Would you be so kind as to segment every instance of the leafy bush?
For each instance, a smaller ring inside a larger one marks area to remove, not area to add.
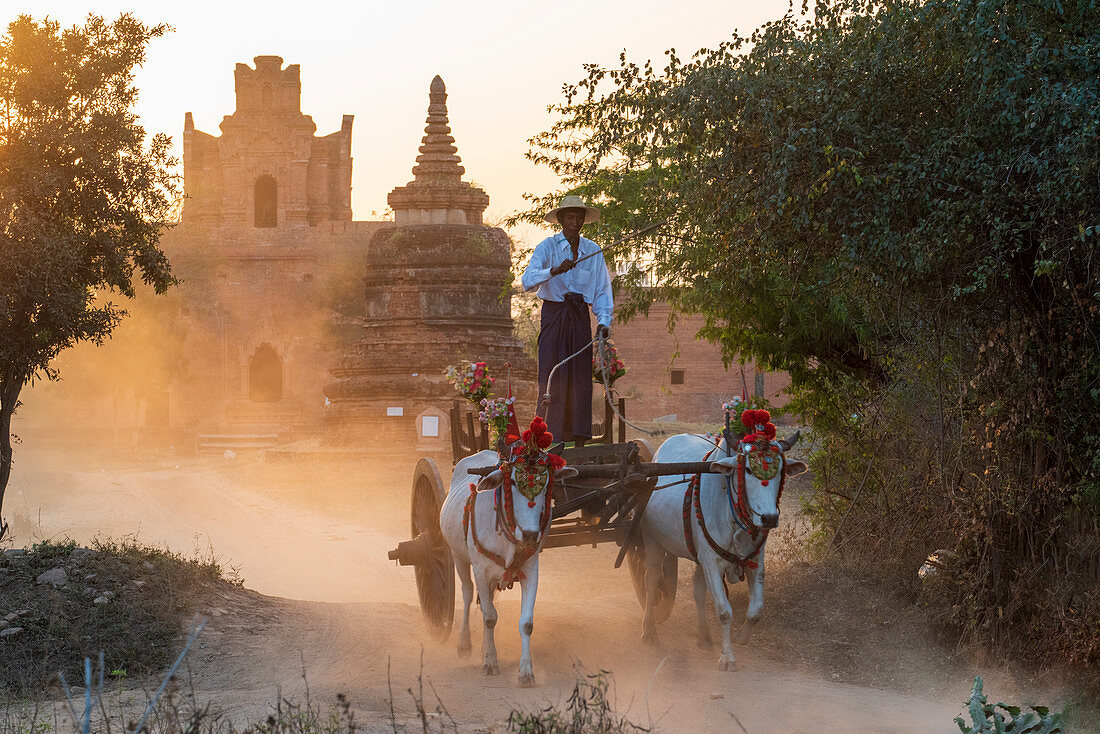
[[[1097,0],[828,0],[815,3],[812,14],[798,11],[684,61],[671,49],[662,64],[622,60],[614,69],[590,65],[584,78],[568,86],[553,127],[534,138],[530,157],[559,173],[569,191],[604,203],[594,237],[602,242],[662,220],[658,234],[614,254],[617,258],[647,264],[616,283],[658,282],[624,300],[640,311],[658,297],[706,318],[699,335],[720,344],[727,359],[745,358],[792,375],[791,409],[812,424],[818,449],[813,459],[819,493],[810,503],[823,542],[911,587],[922,558],[937,547],[956,550],[959,558],[941,596],[926,601],[932,614],[968,639],[1035,662],[1068,663],[1100,680],[1100,383],[1100,273],[1093,263],[1100,240],[1100,36],[1096,34]],[[533,221],[563,192],[550,192],[523,215]]]
[[[976,676],[972,694],[968,706],[968,712],[972,723],[968,726],[961,717],[956,718],[955,722],[963,734],[983,734],[994,731],[998,734],[1056,734],[1062,731],[1062,723],[1060,714],[1052,713],[1045,707],[1037,706],[1026,712],[1022,711],[1021,707],[1001,703],[989,704],[983,692],[983,682],[982,677]]]

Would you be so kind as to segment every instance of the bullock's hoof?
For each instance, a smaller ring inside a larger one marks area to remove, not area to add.
[[[744,645],[749,642],[751,634],[751,629],[750,624],[746,623],[736,630],[736,631],[732,637],[732,641],[736,644],[740,645]]]
[[[459,644],[457,651],[460,658],[467,658],[471,653],[472,648],[470,644],[466,643],[465,645]]]
[[[723,654],[720,658],[718,664],[718,669],[721,671],[727,671],[731,672],[737,670],[737,665],[736,661],[732,655],[727,655]]]
[[[657,643],[657,636],[655,632],[643,632],[641,639],[642,643],[648,646],[655,646]]]
[[[533,673],[519,675],[518,682],[520,687],[527,688],[531,688],[535,686],[535,678]]]
[[[701,650],[705,650],[710,651],[713,647],[713,641],[709,633],[699,634],[696,639],[697,647]]]
[[[500,670],[498,662],[487,662],[483,664],[483,670],[482,668],[483,675],[489,676],[496,675],[500,675]]]

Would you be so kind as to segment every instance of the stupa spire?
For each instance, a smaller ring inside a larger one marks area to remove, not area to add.
[[[416,224],[481,224],[483,213],[489,202],[488,195],[482,190],[462,181],[463,169],[449,124],[446,87],[442,78],[436,74],[430,85],[428,111],[424,134],[415,165],[412,170],[414,177],[406,186],[396,188],[388,195],[388,203],[393,210],[397,225]]]
[[[460,184],[464,168],[460,165],[461,159],[457,154],[457,148],[450,129],[446,102],[447,98],[445,83],[440,76],[436,75],[431,83],[425,131],[419,151],[420,155],[416,157],[417,164],[412,170],[416,183],[453,184]]]

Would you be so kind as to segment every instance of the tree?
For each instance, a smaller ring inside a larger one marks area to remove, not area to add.
[[[176,283],[158,241],[178,187],[168,136],[157,134],[146,145],[145,133],[132,110],[139,92],[133,84],[133,69],[143,63],[148,42],[170,30],[164,25],[147,26],[127,14],[110,23],[91,14],[82,26],[61,29],[58,23],[20,15],[0,40],[0,508],[12,467],[11,422],[22,388],[35,379],[59,377],[51,364],[59,352],[81,341],[101,343],[127,313],[109,299],[113,293],[133,298],[136,275],[160,294]],[[7,530],[0,520],[0,538]]]
[[[1096,0],[839,0],[817,3],[812,14],[794,13],[684,62],[671,50],[663,69],[622,59],[618,68],[586,67],[586,78],[567,86],[552,129],[533,138],[531,158],[557,171],[569,192],[604,202],[602,240],[668,217],[660,235],[616,255],[645,263],[661,285],[643,297],[661,297],[707,318],[700,335],[719,343],[728,359],[747,357],[792,375],[795,404],[821,439],[813,510],[835,546],[859,533],[849,552],[896,559],[897,572],[909,574],[932,548],[956,546],[961,559],[947,616],[963,628],[1044,655],[1069,655],[1079,663],[1100,660],[1100,548],[1095,540],[1100,518],[1100,280],[1095,263],[1100,237],[1100,45]],[[531,221],[561,192],[533,200]]]

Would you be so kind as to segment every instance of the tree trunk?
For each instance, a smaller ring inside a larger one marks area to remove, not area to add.
[[[8,528],[2,513],[4,496],[11,472],[13,454],[11,438],[11,421],[23,383],[12,380],[9,384],[0,385],[0,540],[6,537]]]

